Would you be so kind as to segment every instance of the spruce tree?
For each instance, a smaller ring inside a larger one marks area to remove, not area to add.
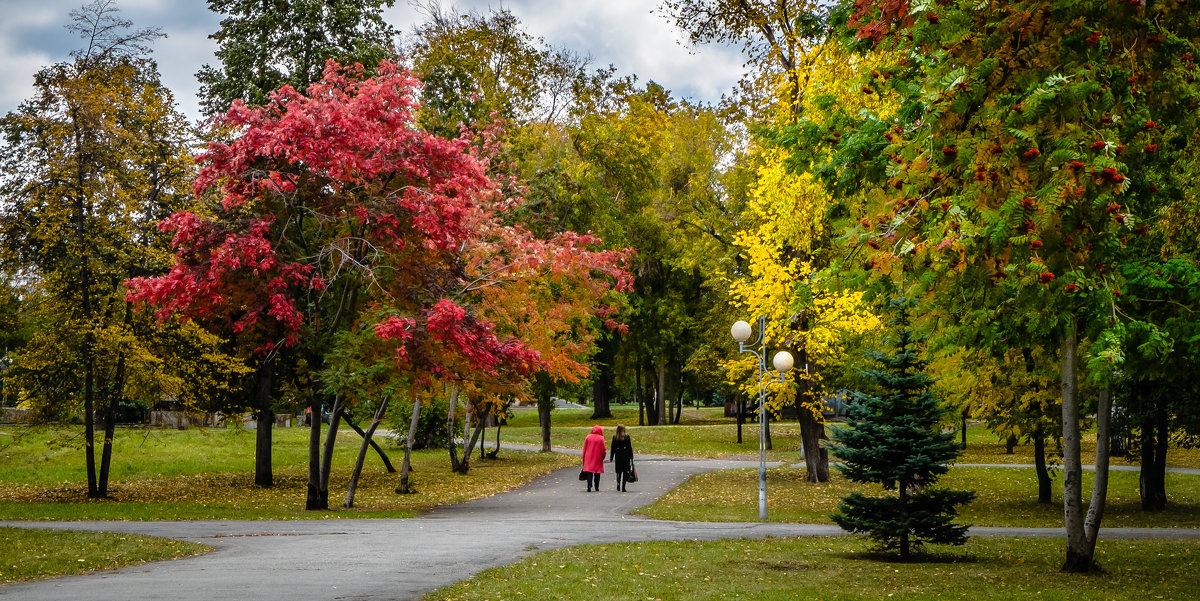
[[[872,498],[857,492],[844,498],[831,518],[844,529],[852,533],[866,533],[884,551],[899,551],[901,559],[908,560],[912,546],[919,548],[925,543],[962,545],[966,542],[966,526],[952,524],[956,507],[972,500],[976,493],[933,488],[937,479],[948,471],[949,465],[960,453],[952,432],[942,432],[940,426],[944,413],[942,405],[930,389],[933,380],[924,372],[925,364],[921,357],[923,339],[915,335],[911,328],[909,313],[912,302],[902,298],[891,301],[896,314],[892,324],[898,336],[892,352],[869,352],[868,356],[881,364],[881,369],[865,370],[864,375],[878,386],[878,393],[853,392],[845,426],[834,427],[832,451],[842,462],[839,468],[844,476],[857,483],[878,483],[892,493]]]

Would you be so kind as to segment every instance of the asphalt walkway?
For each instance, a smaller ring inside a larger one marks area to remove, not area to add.
[[[632,542],[652,540],[699,540],[843,534],[836,526],[774,523],[716,523],[660,521],[630,515],[631,511],[649,503],[695,474],[717,469],[758,468],[758,462],[638,456],[639,483],[630,484],[628,494],[616,491],[611,473],[604,476],[601,492],[587,493],[575,467],[559,470],[507,493],[439,509],[420,518],[407,520],[351,519],[276,521],[107,522],[0,522],[6,526],[123,532],[197,541],[214,547],[214,552],[201,556],[116,570],[0,587],[0,598],[28,601],[94,600],[101,601],[238,599],[248,601],[411,600],[441,586],[467,579],[482,569],[506,565],[537,551],[580,544]],[[1104,529],[1103,538],[1160,537],[1200,539],[1200,530]],[[971,535],[1062,537],[1062,528],[971,528]]]

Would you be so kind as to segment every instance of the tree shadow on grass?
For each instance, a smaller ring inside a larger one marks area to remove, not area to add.
[[[875,549],[862,551],[842,553],[837,557],[850,561],[866,561],[878,563],[913,564],[975,564],[984,561],[972,553],[958,553],[950,551],[933,551],[925,549],[918,550],[914,549],[909,559],[902,559],[898,552],[883,551]]]

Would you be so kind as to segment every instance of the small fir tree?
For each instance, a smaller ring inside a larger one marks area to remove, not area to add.
[[[852,533],[866,533],[885,551],[899,551],[902,559],[910,558],[910,549],[928,543],[962,545],[967,541],[966,526],[952,524],[957,507],[973,499],[976,493],[933,488],[938,478],[948,471],[949,463],[960,454],[952,433],[943,433],[939,425],[945,413],[942,405],[930,390],[933,380],[924,372],[925,362],[920,357],[923,338],[915,336],[910,327],[909,312],[912,303],[906,299],[891,301],[897,315],[892,322],[898,336],[894,351],[867,353],[883,367],[863,373],[880,388],[879,394],[853,393],[845,426],[834,427],[832,451],[843,463],[838,467],[849,480],[861,483],[880,483],[886,490],[898,493],[875,497],[854,493],[844,498],[831,518],[842,528]]]

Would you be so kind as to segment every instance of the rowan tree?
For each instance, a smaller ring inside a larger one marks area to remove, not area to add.
[[[1064,460],[1064,519],[1068,534],[1064,571],[1090,571],[1104,506],[1111,386],[1124,361],[1121,342],[1135,321],[1157,331],[1154,342],[1137,350],[1148,358],[1158,354],[1172,335],[1126,307],[1127,268],[1165,250],[1160,237],[1173,227],[1160,220],[1178,209],[1191,183],[1181,179],[1175,165],[1192,154],[1198,92],[1194,76],[1197,28],[1193,10],[1175,2],[1149,4],[1091,1],[1067,4],[1034,1],[971,7],[866,1],[841,6],[858,45],[897,49],[899,60],[862,82],[879,80],[902,98],[895,118],[862,115],[849,121],[837,149],[819,169],[829,182],[876,186],[862,210],[858,244],[874,242],[870,266],[885,279],[921,290],[936,290],[935,302],[967,295],[973,324],[1004,318],[1005,336],[1022,344],[1058,349],[1060,355]],[[1078,372],[1086,364],[1085,373],[1101,392],[1096,408],[1098,470],[1086,516],[1083,507],[1079,449],[1081,417],[1090,411],[1079,398]]]

